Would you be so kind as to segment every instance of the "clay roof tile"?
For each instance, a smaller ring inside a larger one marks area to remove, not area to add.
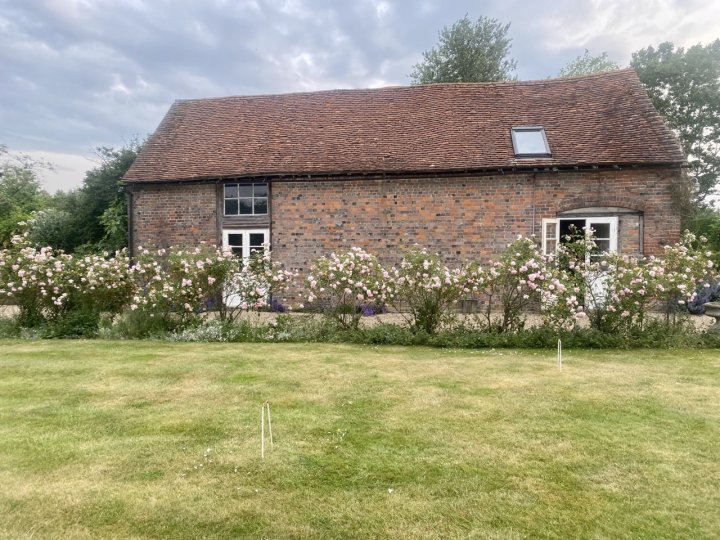
[[[266,176],[446,172],[548,166],[655,164],[681,165],[686,161],[678,142],[651,103],[635,72],[628,69],[595,75],[542,81],[432,85],[186,100],[176,100],[124,178],[130,182],[144,182]],[[553,157],[545,159],[518,159],[514,156],[510,132],[512,126],[543,126]]]

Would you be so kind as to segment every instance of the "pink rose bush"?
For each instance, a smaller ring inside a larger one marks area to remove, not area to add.
[[[335,252],[316,261],[305,281],[307,289],[307,303],[320,306],[324,313],[343,327],[349,329],[357,329],[362,314],[360,306],[370,303],[384,305],[395,291],[389,281],[389,273],[383,269],[376,257],[357,247],[341,252]]]
[[[665,311],[667,324],[675,323],[677,315],[686,304],[694,299],[698,288],[705,286],[716,275],[711,252],[704,249],[705,239],[686,233],[677,244],[665,247],[663,257],[636,257],[615,253],[596,254],[592,235],[561,245],[557,255],[548,266],[552,282],[558,282],[553,293],[544,288],[542,307],[546,322],[557,328],[572,328],[576,322],[588,317],[591,326],[606,332],[626,332],[643,328],[651,311]]]
[[[684,307],[696,298],[698,289],[710,287],[710,281],[718,281],[718,270],[713,262],[718,255],[707,249],[708,239],[702,236],[698,237],[691,233],[686,231],[679,243],[665,247],[662,259],[649,258],[647,266],[647,279],[653,283],[653,292],[656,299],[664,308],[667,322],[671,322]]]
[[[571,270],[556,265],[554,256],[546,259],[547,268],[545,280],[539,289],[540,295],[540,308],[544,325],[557,330],[570,330],[577,327],[582,321],[588,318],[584,308],[584,295],[585,287],[577,281]]]
[[[577,232],[563,241],[554,255],[543,255],[535,239],[521,236],[509,244],[500,257],[483,267],[472,261],[451,267],[439,256],[417,246],[409,249],[395,266],[384,268],[376,256],[356,247],[318,259],[305,279],[305,293],[309,307],[318,307],[344,329],[358,329],[363,307],[392,305],[403,314],[412,329],[432,335],[453,319],[459,301],[475,299],[483,308],[477,320],[484,331],[513,332],[523,328],[526,313],[538,309],[546,326],[558,331],[571,330],[583,321],[603,332],[626,334],[643,329],[652,311],[663,310],[667,325],[673,325],[699,291],[718,279],[712,252],[706,249],[707,239],[686,233],[677,244],[666,246],[661,257],[635,257],[614,253],[599,253],[591,234]],[[32,245],[26,235],[17,235],[7,249],[0,250],[0,302],[19,306],[21,326],[33,326],[56,321],[72,313],[89,313],[99,321],[101,315],[113,316],[124,311],[159,322],[162,329],[200,320],[207,311],[216,311],[221,324],[234,323],[243,312],[268,308],[299,276],[273,261],[269,250],[259,251],[246,260],[212,246],[150,250],[140,248],[132,263],[126,252],[72,255]]]
[[[484,273],[482,296],[485,302],[484,323],[485,329],[503,332],[518,330],[524,327],[524,315],[531,304],[540,300],[544,290],[553,290],[545,258],[540,251],[535,238],[518,236],[506,249],[497,261],[491,261]],[[493,318],[493,312],[499,312],[499,318]]]
[[[388,299],[402,313],[406,313],[403,308],[407,307],[408,321],[412,328],[432,334],[445,322],[449,322],[455,304],[464,297],[471,297],[476,294],[484,279],[476,263],[472,263],[453,269],[442,263],[439,255],[430,253],[424,249],[415,247],[404,254],[400,264],[384,274],[387,285]]]
[[[681,308],[695,297],[697,289],[706,285],[717,273],[712,261],[713,253],[704,248],[705,240],[686,233],[678,244],[666,247],[663,258],[641,258],[613,253],[599,253],[591,232],[578,231],[561,244],[557,253],[547,256],[542,253],[535,238],[520,236],[508,246],[499,259],[483,267],[473,261],[453,268],[444,264],[439,256],[417,246],[406,252],[398,265],[385,270],[373,256],[358,248],[319,260],[307,280],[309,302],[323,302],[334,318],[343,315],[346,328],[358,328],[360,303],[373,301],[391,304],[404,315],[412,328],[432,334],[452,317],[458,302],[464,299],[477,299],[482,306],[481,327],[487,331],[512,332],[523,328],[527,311],[538,308],[545,325],[558,331],[570,330],[585,322],[604,332],[628,332],[634,329],[642,329],[651,311],[664,310],[669,324]]]
[[[118,313],[127,303],[132,294],[133,288],[129,274],[129,260],[125,251],[120,251],[111,257],[106,253],[99,255],[75,256],[55,251],[49,247],[37,248],[31,245],[26,234],[13,237],[10,248],[0,251],[0,301],[16,304],[20,310],[19,321],[24,326],[33,326],[55,320],[74,309],[97,314],[101,312]]]
[[[269,251],[255,254],[246,261],[239,260],[230,250],[221,250],[205,244],[191,249],[171,248],[152,251],[141,249],[130,271],[136,286],[130,309],[143,311],[151,317],[156,317],[166,322],[173,318],[181,325],[203,312],[215,309],[222,322],[234,322],[242,312],[262,309],[268,305],[271,292],[278,295],[297,274],[282,269],[278,264],[273,262]]]
[[[88,313],[114,315],[126,310],[145,315],[166,325],[171,322],[181,325],[210,309],[216,309],[221,322],[232,322],[244,311],[261,309],[267,306],[271,295],[283,291],[296,274],[282,269],[272,261],[269,251],[257,254],[248,261],[241,261],[231,253],[203,245],[190,249],[171,248],[152,251],[140,248],[133,264],[124,250],[110,256],[107,252],[89,255],[73,255],[55,251],[48,247],[38,248],[31,245],[26,234],[13,237],[11,248],[0,250],[0,302],[17,304],[20,310],[20,323],[24,326],[35,326],[55,320],[72,311]],[[231,297],[241,299],[233,307],[226,301]]]

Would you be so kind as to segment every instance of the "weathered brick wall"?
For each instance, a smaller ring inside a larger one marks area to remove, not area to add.
[[[660,254],[662,245],[677,241],[680,233],[679,215],[673,204],[671,184],[679,178],[679,172],[656,170],[622,170],[617,172],[503,175],[467,178],[278,182],[273,184],[272,246],[275,257],[288,267],[306,271],[315,259],[333,250],[358,246],[378,255],[387,262],[395,262],[402,250],[416,243],[445,255],[449,263],[472,259],[486,260],[495,256],[518,235],[541,234],[541,218],[554,217],[560,211],[599,206],[630,208],[644,214],[642,231],[645,254]],[[623,216],[620,220],[620,243],[624,252],[637,253],[640,248],[640,219],[636,216]],[[535,206],[535,222],[533,226],[533,202]]]
[[[680,183],[685,181],[680,170],[630,170],[612,172],[566,174],[547,178],[548,192],[553,195],[538,208],[546,218],[558,211],[564,211],[578,208],[604,206],[630,208],[643,213],[642,225],[627,218],[620,218],[620,235],[621,251],[628,253],[639,253],[638,243],[641,234],[644,255],[662,255],[662,246],[677,242],[680,237],[680,211],[675,199]]]
[[[660,254],[663,245],[677,241],[680,234],[679,213],[674,205],[672,184],[681,180],[678,172],[665,170],[620,170],[600,173],[538,173],[458,178],[273,182],[272,187],[271,241],[274,257],[288,267],[306,273],[314,260],[334,250],[358,246],[378,255],[387,263],[396,263],[402,250],[416,243],[443,254],[451,264],[473,258],[484,262],[496,256],[518,235],[541,234],[541,218],[556,217],[558,212],[591,207],[619,207],[632,209],[642,214],[620,216],[619,245],[624,253],[638,253],[642,242],[644,254]],[[216,185],[210,184],[133,186],[133,245],[154,246],[216,244],[221,239],[218,222]]]
[[[133,248],[140,246],[146,247],[193,246],[203,242],[215,245],[219,242],[219,233],[217,229],[216,188],[214,184],[196,184],[192,185],[132,185],[132,212],[131,219]]]
[[[624,215],[619,217],[618,224],[618,251],[633,255],[641,255],[642,224],[643,218],[637,215]]]

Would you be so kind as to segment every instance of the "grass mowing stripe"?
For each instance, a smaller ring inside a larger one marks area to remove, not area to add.
[[[185,344],[154,342],[53,341],[3,341],[0,351],[0,537],[23,538],[167,537],[400,538],[436,537],[545,538],[568,537],[708,538],[720,536],[720,354],[716,351],[564,351],[563,371],[557,369],[554,351],[470,351],[318,344]],[[260,462],[259,409],[265,399],[271,400],[275,449]]]

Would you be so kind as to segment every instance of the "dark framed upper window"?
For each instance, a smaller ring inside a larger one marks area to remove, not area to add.
[[[512,140],[515,157],[522,158],[543,158],[552,156],[547,139],[544,128],[537,126],[523,126],[521,127],[515,127],[511,129]]]
[[[227,216],[244,215],[268,215],[268,183],[233,183],[224,185],[224,213]]]

